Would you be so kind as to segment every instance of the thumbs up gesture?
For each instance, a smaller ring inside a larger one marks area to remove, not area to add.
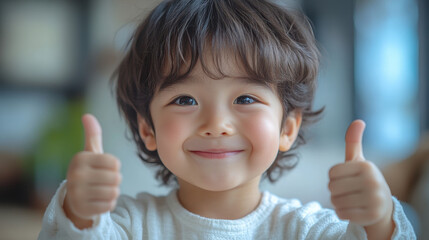
[[[362,138],[365,127],[365,123],[359,120],[352,122],[347,131],[345,139],[346,144],[345,157],[345,162],[336,165],[330,169],[329,174],[330,181],[329,184],[329,189],[331,193],[331,201],[339,218],[353,222],[364,227],[365,227],[369,238],[371,236],[370,232],[379,231],[383,231],[383,227],[386,227],[387,235],[393,231],[392,220],[393,204],[390,190],[381,172],[373,163],[366,161],[363,155],[362,144]],[[372,236],[382,236],[376,234]]]
[[[63,208],[67,217],[80,229],[91,227],[93,217],[97,215],[111,210],[115,207],[116,201],[119,195],[119,185],[121,180],[120,169],[120,163],[118,159],[111,155],[103,153],[101,128],[96,118],[90,114],[86,114],[82,117],[82,121],[85,132],[85,149],[74,156],[69,166],[66,185],[67,191],[64,202]]]

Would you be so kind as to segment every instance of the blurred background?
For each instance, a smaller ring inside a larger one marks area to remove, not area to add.
[[[134,196],[137,192],[145,191],[158,195],[171,191],[154,181],[154,170],[148,168],[137,158],[135,145],[129,140],[124,120],[120,117],[109,83],[110,76],[123,55],[126,43],[136,26],[152,8],[158,4],[160,0],[36,0],[4,1],[0,2],[0,239],[35,239],[40,230],[43,213],[55,191],[64,178],[70,160],[74,154],[83,149],[84,137],[80,119],[83,113],[90,112],[98,118],[102,126],[104,150],[118,157],[122,162],[122,193]],[[322,120],[307,129],[308,144],[299,149],[300,161],[297,167],[275,184],[263,183],[261,187],[283,197],[300,199],[304,203],[315,200],[331,208],[328,186],[328,169],[344,160],[344,135],[349,124],[356,118],[364,119],[368,125],[363,139],[365,157],[382,168],[413,155],[421,138],[429,129],[429,79],[428,70],[429,4],[424,0],[290,0],[283,3],[302,10],[311,18],[323,57],[315,103],[316,108],[326,107]],[[427,180],[422,191],[429,191]],[[419,224],[429,224],[421,220]]]

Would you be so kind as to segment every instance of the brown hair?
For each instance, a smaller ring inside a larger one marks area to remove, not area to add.
[[[148,150],[139,135],[137,114],[141,115],[153,129],[153,124],[149,108],[153,96],[156,91],[183,79],[192,71],[198,61],[200,61],[206,74],[214,78],[221,78],[226,76],[220,67],[221,58],[225,51],[233,52],[237,61],[242,64],[244,69],[250,78],[275,86],[283,106],[284,113],[283,121],[290,111],[299,110],[302,114],[302,127],[316,119],[324,109],[313,111],[312,105],[319,63],[319,53],[310,23],[302,13],[286,9],[269,1],[225,0],[165,0],[154,9],[137,28],[129,43],[129,50],[114,74],[113,79],[117,78],[116,87],[117,102],[131,131],[133,140],[137,143],[139,157],[145,162],[158,167],[156,176],[165,186],[177,179],[163,164],[157,152]],[[279,152],[277,158],[264,175],[272,182],[276,181],[282,174],[284,170],[293,168],[297,162],[292,159],[297,156],[290,152]],[[204,54],[208,50],[211,54],[211,63],[215,63],[215,69],[207,67]],[[292,150],[305,142],[301,128]]]

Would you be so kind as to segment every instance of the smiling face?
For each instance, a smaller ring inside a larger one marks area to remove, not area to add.
[[[226,62],[222,69],[228,77],[220,79],[212,79],[205,74],[200,63],[195,67],[186,79],[156,92],[150,105],[150,111],[155,131],[153,131],[142,117],[138,118],[140,136],[149,150],[157,150],[164,165],[176,176],[181,187],[187,184],[209,191],[224,191],[251,183],[258,185],[261,175],[268,169],[275,159],[279,150],[286,151],[290,148],[298,133],[301,120],[300,114],[291,114],[286,118],[285,125],[281,128],[283,114],[282,105],[274,89],[262,83],[250,80],[233,64]]]

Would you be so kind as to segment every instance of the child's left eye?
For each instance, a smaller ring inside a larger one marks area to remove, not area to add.
[[[188,96],[181,96],[174,99],[172,103],[176,104],[177,105],[184,106],[188,106],[197,105],[197,104],[196,100],[192,97]]]
[[[239,97],[234,100],[234,104],[251,104],[257,102],[259,102],[254,98],[250,96],[244,95]]]

